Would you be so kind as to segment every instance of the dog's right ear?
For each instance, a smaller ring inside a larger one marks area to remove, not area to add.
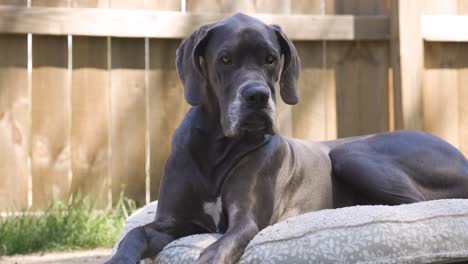
[[[185,39],[176,51],[176,64],[177,72],[184,86],[184,95],[186,100],[190,105],[195,106],[200,105],[206,93],[206,89],[207,81],[200,66],[200,57],[204,51],[209,33],[213,27],[212,25],[205,25],[191,34],[188,38]]]
[[[287,38],[285,34],[282,30],[278,25],[271,25],[275,32],[277,36],[281,49],[281,51],[284,56],[284,63],[281,75],[280,84],[280,94],[284,102],[290,105],[294,105],[298,103],[297,87],[297,83],[299,76],[301,65],[299,57],[296,49],[291,41]]]

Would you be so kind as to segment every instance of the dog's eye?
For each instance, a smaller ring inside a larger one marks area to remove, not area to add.
[[[273,55],[268,55],[265,59],[265,64],[272,64],[276,61],[276,57]]]
[[[221,62],[226,65],[231,63],[231,61],[230,57],[226,56],[222,56],[221,58]]]

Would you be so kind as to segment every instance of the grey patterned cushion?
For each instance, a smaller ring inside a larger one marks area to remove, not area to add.
[[[264,229],[249,243],[239,263],[243,264],[248,263],[435,263],[468,260],[468,199],[455,199],[453,200],[438,200],[398,206],[359,206],[330,210],[323,210],[294,217]],[[220,236],[216,234],[206,234],[182,238],[169,244],[155,259],[146,263],[190,263],[197,258],[201,251],[216,240]],[[136,214],[145,214],[145,210],[152,213],[154,218],[155,204]]]

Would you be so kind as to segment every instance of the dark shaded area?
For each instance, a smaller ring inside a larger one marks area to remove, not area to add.
[[[468,68],[468,43],[464,42],[424,42],[424,64],[425,68],[432,69],[453,69]],[[446,52],[449,50],[451,52]]]

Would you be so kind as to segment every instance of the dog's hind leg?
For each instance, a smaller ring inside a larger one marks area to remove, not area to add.
[[[343,203],[343,199],[337,199],[347,206],[359,204],[381,204],[392,205],[417,202],[426,200],[422,193],[418,190],[417,185],[415,185],[405,171],[391,161],[379,156],[361,153],[343,151],[337,149],[330,152],[330,156],[332,163],[332,170],[334,181],[339,183],[340,187],[338,197],[351,193],[346,199],[353,199]],[[340,207],[345,205],[335,204],[335,207]]]

